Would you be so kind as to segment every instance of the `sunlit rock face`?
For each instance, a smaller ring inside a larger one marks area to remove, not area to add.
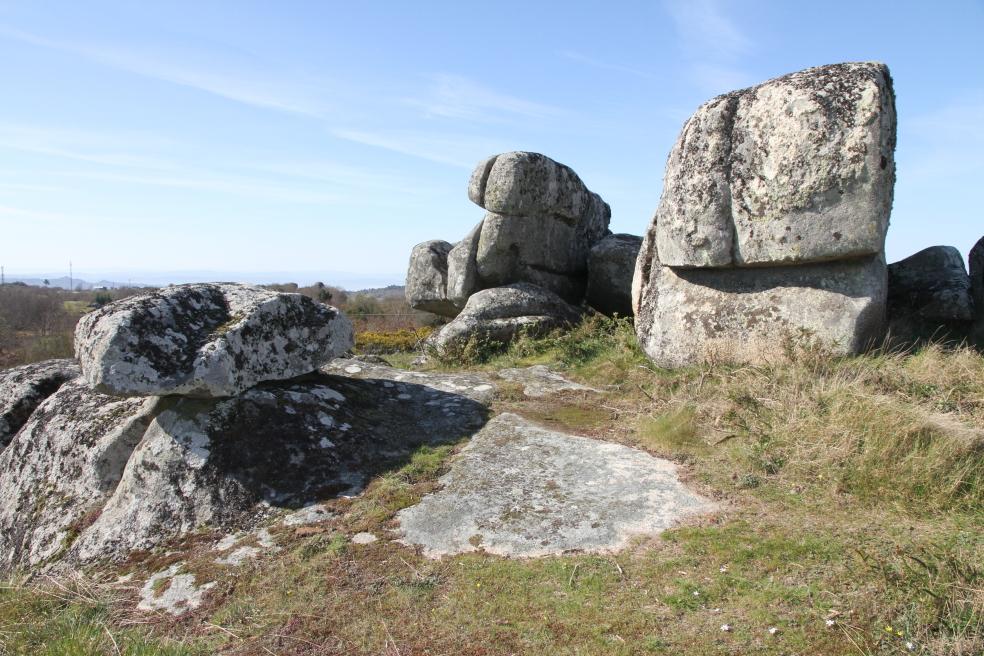
[[[709,100],[687,121],[668,159],[661,202],[643,240],[631,288],[640,344],[655,362],[671,367],[696,362],[724,346],[738,360],[755,360],[787,336],[805,335],[823,342],[836,353],[854,353],[879,339],[883,331],[887,286],[883,249],[894,190],[896,125],[894,93],[887,66],[877,63],[846,63],[808,69]]]
[[[247,285],[223,283],[170,286],[154,293],[123,299],[81,317],[75,332],[75,350],[85,378],[97,391],[120,396],[178,395],[204,397],[233,396],[263,381],[282,380],[308,373],[350,349],[354,341],[351,322],[339,311],[298,294],[279,293]]]

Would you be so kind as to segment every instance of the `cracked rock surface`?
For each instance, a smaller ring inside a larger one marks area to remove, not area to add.
[[[205,397],[230,397],[263,381],[284,380],[310,372],[351,348],[354,335],[350,321],[339,311],[301,295],[274,292],[243,284],[213,283],[170,286],[153,293],[136,296],[110,304],[83,316],[76,327],[75,348],[85,379],[98,391],[119,396],[177,395]]]
[[[81,372],[75,360],[63,359],[55,359],[29,364],[0,371],[0,451],[2,451],[38,406],[64,383],[77,377]]]
[[[634,536],[656,535],[688,515],[712,511],[715,504],[688,489],[677,477],[675,465],[636,449],[541,428],[509,412],[492,419],[452,461],[449,472],[439,480],[443,488],[424,497],[419,504],[397,513],[403,543],[420,546],[426,555],[433,557],[479,550],[498,555],[528,557],[562,554],[568,551],[611,552],[625,548]]]
[[[141,397],[119,398],[96,393],[80,377],[66,384],[39,407],[0,457],[0,571],[59,562],[69,564],[122,559],[135,550],[151,549],[206,525],[230,533],[249,531],[274,516],[344,494],[357,495],[374,475],[401,465],[419,445],[455,442],[474,433],[486,420],[495,385],[482,376],[409,372],[353,360],[344,360],[302,378],[259,385],[233,398]]]

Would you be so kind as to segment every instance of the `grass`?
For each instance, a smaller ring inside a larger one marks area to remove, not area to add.
[[[146,631],[120,628],[112,612],[112,603],[106,600],[116,597],[116,592],[105,589],[97,591],[90,586],[59,583],[55,585],[8,585],[0,587],[0,654],[7,656],[102,656],[106,654],[121,654],[127,656],[190,656],[208,652],[188,645],[179,644],[159,636],[155,638]]]
[[[494,369],[544,363],[605,392],[595,397],[576,392],[532,400],[513,389],[500,397],[494,410],[516,412],[551,427],[631,445],[674,460],[686,481],[719,504],[718,511],[637,543],[617,555],[572,555],[515,561],[478,552],[434,561],[395,541],[393,515],[435,488],[458,446],[420,449],[406,465],[377,477],[360,497],[327,502],[338,514],[326,523],[278,532],[282,552],[239,569],[216,568],[208,574],[220,583],[207,605],[185,619],[130,627],[116,618],[125,604],[108,593],[69,602],[48,598],[46,588],[17,588],[0,597],[0,644],[41,645],[48,627],[78,620],[96,641],[103,622],[121,644],[160,644],[147,653],[302,654],[770,654],[908,654],[971,656],[984,653],[984,360],[973,350],[928,346],[915,353],[883,352],[837,359],[809,340],[790,340],[783,359],[754,366],[721,361],[674,371],[654,369],[636,347],[630,322],[594,317],[569,332],[520,341],[504,350],[474,350],[467,361],[434,363],[433,369]],[[368,546],[351,543],[351,536],[366,530],[380,539]],[[407,365],[415,354],[387,354],[391,362]],[[4,653],[41,653],[22,646]]]

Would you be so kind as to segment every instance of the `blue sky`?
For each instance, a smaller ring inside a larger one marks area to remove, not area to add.
[[[77,271],[139,280],[160,272],[173,279],[246,272],[302,282],[348,276],[348,286],[401,281],[411,245],[427,239],[459,240],[484,214],[466,198],[470,169],[486,155],[509,150],[537,150],[571,166],[613,206],[612,230],[642,234],[658,202],[665,159],[684,121],[700,103],[714,95],[813,65],[856,60],[884,60],[894,75],[899,115],[898,180],[887,248],[890,262],[933,244],[954,244],[965,254],[984,231],[979,189],[984,167],[984,5],[979,2],[549,2],[57,2],[0,2],[0,260],[8,274],[61,273],[71,259]]]

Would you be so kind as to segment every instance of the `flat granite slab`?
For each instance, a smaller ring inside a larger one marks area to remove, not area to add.
[[[497,373],[500,378],[523,385],[524,395],[530,398],[541,398],[566,391],[579,391],[599,393],[600,390],[574,382],[542,365],[534,365],[529,367],[501,369]]]
[[[480,550],[504,556],[533,557],[560,554],[571,551],[610,553],[626,547],[633,536],[658,534],[686,516],[716,509],[711,501],[689,490],[678,478],[676,465],[633,448],[541,428],[512,413],[497,416],[478,432],[451,463],[450,471],[440,479],[441,489],[424,497],[420,503],[397,513],[402,543],[421,546],[425,555],[433,557]]]

